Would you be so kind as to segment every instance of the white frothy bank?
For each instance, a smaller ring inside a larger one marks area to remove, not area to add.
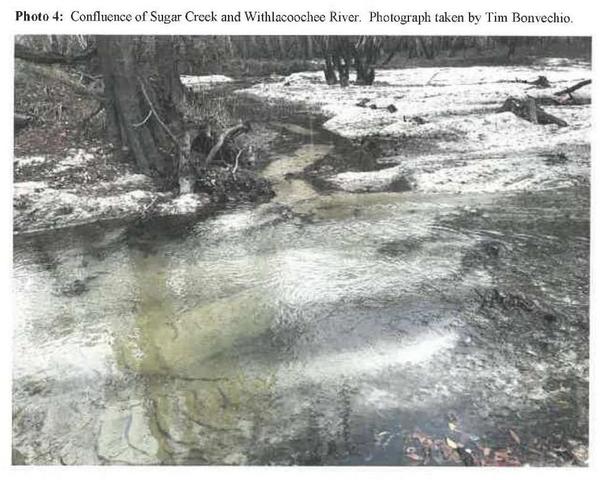
[[[496,113],[506,98],[527,96],[557,98],[554,93],[591,76],[591,65],[560,59],[549,59],[532,66],[498,66],[455,68],[416,68],[378,71],[375,84],[371,86],[330,86],[325,83],[322,72],[304,72],[293,74],[280,82],[256,85],[241,92],[264,98],[300,102],[319,109],[330,118],[322,125],[328,130],[353,140],[372,135],[422,142],[423,149],[412,148],[384,161],[398,166],[375,172],[342,172],[326,178],[331,185],[346,191],[379,191],[389,189],[393,183],[403,178],[415,191],[456,193],[559,188],[585,183],[589,177],[590,155],[582,146],[589,146],[591,134],[591,105],[544,106],[545,111],[567,121],[568,127],[533,124],[508,112]],[[542,74],[552,83],[550,88],[536,88],[514,80],[534,80]],[[574,98],[591,99],[591,85],[575,91]],[[565,155],[564,162],[544,163],[547,155]],[[387,107],[391,105],[398,110],[390,112]]]
[[[415,133],[428,132],[433,126],[425,124],[419,125],[405,121],[405,117],[420,116],[435,124],[440,117],[470,114],[499,107],[508,96],[551,96],[555,92],[591,76],[590,65],[575,64],[568,67],[558,67],[551,63],[531,67],[513,66],[498,66],[453,68],[414,68],[398,70],[380,70],[373,86],[351,86],[344,88],[335,85],[330,86],[325,83],[322,72],[304,72],[292,74],[279,82],[259,84],[238,92],[249,93],[263,98],[303,103],[319,108],[331,118],[323,125],[328,129],[344,137],[355,138],[381,133],[388,134],[403,133],[409,130]],[[543,89],[531,88],[514,80],[534,80],[539,75],[546,75],[552,83],[552,87]],[[587,86],[577,91],[575,95],[581,98],[591,98],[591,87]],[[392,114],[385,108],[393,104],[398,110]],[[366,102],[364,108],[356,105],[361,101]],[[458,119],[455,124],[460,125],[463,119]]]
[[[194,76],[190,75],[181,75],[180,78],[183,85],[192,89],[193,90],[201,90],[201,89],[219,84],[232,82],[233,80],[229,77],[222,75],[215,74],[215,75]]]
[[[152,178],[145,175],[127,172],[109,181],[85,183],[76,179],[84,177],[87,169],[92,170],[100,163],[96,153],[79,149],[63,159],[58,160],[39,156],[18,158],[14,160],[15,169],[42,166],[44,170],[37,174],[42,176],[43,180],[15,182],[13,186],[14,216],[14,231],[32,231],[117,218],[124,218],[148,213],[152,209],[153,214],[164,215],[184,215],[201,211],[211,203],[207,194],[193,194],[176,197],[171,193],[159,191]],[[75,175],[74,179],[70,179],[68,175]]]
[[[393,183],[400,180],[404,177],[402,167],[393,167],[391,168],[368,172],[345,172],[334,175],[329,178],[329,181],[340,189],[351,192],[364,192],[362,191],[372,192],[383,191],[390,187]]]

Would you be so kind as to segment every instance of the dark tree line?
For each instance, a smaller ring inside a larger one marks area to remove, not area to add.
[[[416,59],[421,58],[432,60],[440,56],[449,57],[480,55],[502,58],[509,58],[522,53],[527,53],[559,55],[561,51],[572,49],[588,56],[591,51],[591,43],[589,37],[504,37],[482,36],[383,36],[367,37],[366,43],[376,40],[378,49],[367,48],[367,44],[360,48],[380,53],[375,61],[376,66],[388,65],[394,58]],[[335,39],[347,44],[344,49],[350,48],[350,38],[358,39],[362,37],[286,36],[188,36],[174,37],[180,54],[179,67],[183,74],[209,70],[213,71],[233,60],[280,60],[278,61],[324,59],[323,44],[326,38]],[[42,52],[71,57],[79,55],[94,46],[94,36],[39,35],[17,36],[17,45],[35,52]]]

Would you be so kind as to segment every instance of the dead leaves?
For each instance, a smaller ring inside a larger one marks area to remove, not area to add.
[[[483,444],[478,436],[465,432],[458,419],[455,415],[448,415],[447,433],[439,439],[416,428],[405,441],[405,446],[404,456],[414,465],[452,465],[475,466],[521,466],[522,462],[519,456],[522,452],[522,440],[515,430],[511,429],[507,431],[508,441],[512,442],[512,446],[507,445],[496,448]]]
[[[491,462],[486,465],[501,466],[520,466],[521,464],[520,460],[513,453],[509,447],[505,449],[499,449],[494,451]]]

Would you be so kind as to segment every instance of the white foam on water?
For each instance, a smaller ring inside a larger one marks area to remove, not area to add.
[[[352,351],[331,353],[315,356],[303,362],[297,362],[281,368],[277,375],[280,382],[299,381],[325,382],[338,380],[343,378],[380,375],[387,370],[409,365],[420,365],[431,361],[435,355],[453,348],[458,340],[458,335],[454,332],[449,332],[444,334],[430,333],[418,337],[408,344],[398,343],[379,343],[374,346]]]

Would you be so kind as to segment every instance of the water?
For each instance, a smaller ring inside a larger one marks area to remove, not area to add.
[[[286,178],[326,154],[343,148],[315,124],[284,124],[289,135],[264,171],[278,194],[269,204],[235,207],[204,218],[150,220],[146,223],[93,225],[15,238],[14,269],[15,300],[13,426],[14,446],[30,463],[97,464],[414,464],[405,454],[415,430],[440,439],[450,434],[448,418],[458,418],[468,440],[497,449],[510,444],[509,429],[519,433],[519,445],[511,445],[523,462],[546,465],[560,462],[554,451],[565,445],[587,444],[589,196],[586,188],[531,192],[454,194],[398,193],[325,193],[299,178]]]

